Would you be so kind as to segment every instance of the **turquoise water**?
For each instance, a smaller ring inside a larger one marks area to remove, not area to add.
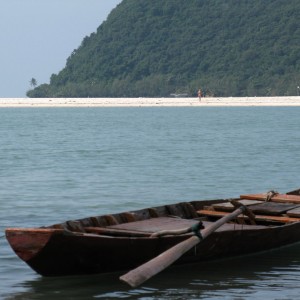
[[[263,299],[296,299],[300,292],[298,285],[300,278],[300,245],[256,256],[190,267],[171,268],[146,284],[141,288],[132,290],[118,282],[116,274],[106,275],[54,278],[42,278],[19,260],[7,244],[3,236],[5,227],[26,227],[48,225],[69,219],[122,211],[187,200],[235,197],[242,193],[263,192],[272,189],[284,192],[299,188],[300,108],[268,107],[198,108],[2,108],[0,112],[0,299],[111,299],[115,298],[146,299]]]

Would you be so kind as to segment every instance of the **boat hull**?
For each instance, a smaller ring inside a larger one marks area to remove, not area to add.
[[[53,276],[102,273],[119,271],[132,269],[158,255],[166,250],[191,236],[189,234],[177,236],[169,236],[157,238],[137,237],[113,237],[90,234],[71,233],[62,230],[56,231],[52,231],[35,233],[35,244],[41,240],[40,251],[32,253],[32,257],[27,253],[25,257],[21,252],[16,252],[28,265],[38,273],[44,276]],[[300,240],[300,223],[286,224],[288,225],[270,227],[258,229],[236,230],[220,230],[212,234],[196,246],[181,257],[176,263],[178,264],[198,262],[211,260],[263,251],[295,243]],[[18,234],[13,230],[7,230],[7,238],[13,244],[17,244],[28,235],[28,231],[23,233],[19,229]],[[35,248],[40,247],[36,244]]]
[[[267,201],[247,200],[254,195],[244,195],[236,199],[225,199],[185,202],[110,215],[105,215],[70,221],[41,228],[6,228],[6,237],[12,248],[19,257],[38,273],[44,276],[53,276],[104,273],[128,270],[135,268],[160,254],[175,245],[189,238],[194,234],[190,231],[200,222],[206,228],[233,209],[233,205],[240,201],[239,205],[247,205],[258,214],[251,216],[239,215],[236,219],[223,225],[179,258],[176,264],[192,263],[248,254],[272,249],[300,242],[300,189],[286,194],[271,193],[263,194],[262,200],[267,195]],[[269,201],[272,197],[276,200],[289,203],[280,203]],[[167,230],[167,235],[156,235]],[[261,198],[261,194],[255,194],[255,198]],[[188,229],[187,233],[182,233],[182,229]],[[174,235],[174,229],[181,232]]]

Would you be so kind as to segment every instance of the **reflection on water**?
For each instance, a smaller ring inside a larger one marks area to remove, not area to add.
[[[121,274],[117,273],[102,275],[48,278],[38,277],[34,280],[26,281],[21,284],[26,292],[11,295],[5,299],[15,300],[22,299],[87,299],[91,298],[102,299],[200,299],[297,299],[299,291],[298,285],[300,278],[300,244],[260,254],[193,265],[172,267],[148,281],[141,288],[131,289],[117,279]]]

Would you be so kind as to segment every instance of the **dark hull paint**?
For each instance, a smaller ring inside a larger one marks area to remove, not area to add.
[[[103,273],[131,269],[141,264],[158,255],[165,250],[188,237],[168,237],[152,239],[144,238],[126,238],[92,237],[54,235],[38,255],[26,263],[38,273],[45,276]],[[204,261],[221,258],[252,253],[271,249],[297,242],[300,240],[300,222],[288,225],[258,230],[234,231],[224,231],[214,233],[183,256],[177,263],[187,263]]]
[[[126,223],[135,221],[130,219],[134,216],[138,220],[147,220],[159,217],[174,215],[184,219],[192,219],[197,217],[196,211],[202,209],[206,206],[227,201],[226,199],[186,202],[118,214],[87,218],[54,225],[48,227],[27,229],[21,228],[7,228],[6,236],[11,246],[18,256],[40,275],[47,276],[105,273],[132,269],[160,254],[166,250],[191,236],[191,234],[172,236],[167,236],[156,238],[128,236],[124,237],[89,233],[84,230],[90,226],[109,227],[111,222]],[[175,264],[199,262],[253,253],[272,249],[295,243],[300,241],[300,222],[282,224],[270,223],[266,221],[264,226],[240,225],[227,225],[213,233],[200,243],[181,257]],[[300,195],[300,189],[287,194]]]

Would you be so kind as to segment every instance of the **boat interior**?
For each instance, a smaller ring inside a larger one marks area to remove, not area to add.
[[[285,194],[281,194],[272,191],[267,193],[241,195],[239,198],[184,202],[179,203],[120,213],[92,217],[76,220],[67,221],[67,222],[50,226],[50,228],[63,229],[69,231],[86,234],[125,237],[149,237],[158,232],[165,231],[169,234],[173,232],[191,228],[197,224],[201,224],[200,229],[203,228],[234,211],[237,208],[231,203],[237,202],[242,205],[252,212],[252,217],[246,214],[241,214],[233,220],[221,226],[217,231],[228,230],[246,230],[261,229],[272,226],[279,226],[300,221],[300,189]],[[186,230],[183,234],[191,234],[191,230]]]

